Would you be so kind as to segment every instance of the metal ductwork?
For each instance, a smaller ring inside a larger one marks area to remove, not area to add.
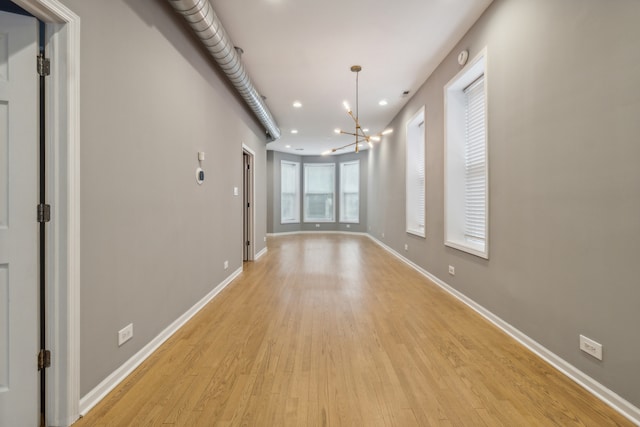
[[[281,134],[279,129],[266,104],[253,85],[241,61],[240,57],[208,0],[167,0],[186,20],[235,87],[259,120],[264,126],[270,142],[279,138]]]

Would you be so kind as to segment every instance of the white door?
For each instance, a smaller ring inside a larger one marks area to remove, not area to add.
[[[36,218],[36,209],[38,198],[38,79],[36,71],[37,41],[37,21],[33,18],[0,12],[0,427],[39,426],[39,375],[37,367],[37,355],[39,350],[38,267],[38,224]]]

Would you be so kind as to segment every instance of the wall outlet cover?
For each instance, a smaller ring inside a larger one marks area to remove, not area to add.
[[[131,322],[130,324],[126,326],[118,332],[118,346],[121,346],[128,341],[133,338],[133,325]]]
[[[601,344],[586,337],[580,334],[580,349],[584,352],[599,360],[602,360],[602,352],[603,348]]]

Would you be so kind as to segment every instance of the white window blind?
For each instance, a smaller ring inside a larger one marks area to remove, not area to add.
[[[299,186],[300,180],[299,163],[285,161],[281,161],[281,223],[300,223],[300,197]]]
[[[335,164],[310,164],[304,163],[304,222],[333,222],[335,209],[334,205],[335,191]]]
[[[425,157],[424,130],[424,120],[418,125],[419,133],[418,144],[419,148],[416,153],[417,159],[415,167],[415,172],[418,189],[417,205],[418,225],[423,231],[425,227]]]
[[[470,241],[484,244],[486,236],[486,212],[487,188],[485,118],[485,100],[484,75],[482,75],[465,89],[465,134],[466,138],[465,155],[465,238]]]
[[[425,236],[425,147],[424,107],[407,123],[406,173],[406,231],[423,237]]]
[[[360,173],[359,168],[360,162],[358,160],[351,162],[340,163],[340,222],[359,223],[359,195]]]

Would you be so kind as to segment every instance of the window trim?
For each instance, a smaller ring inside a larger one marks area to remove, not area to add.
[[[280,177],[280,224],[300,224],[300,197],[301,193],[300,188],[300,162],[296,162],[287,160],[281,160]],[[282,193],[283,195],[282,186],[282,164],[286,164],[295,166],[296,172],[295,193],[296,197],[294,209],[297,214],[296,217],[290,220],[283,220],[282,201]]]
[[[426,123],[425,106],[423,106],[406,122],[406,145],[405,168],[405,225],[406,233],[412,234],[424,238],[426,237]],[[410,227],[409,214],[409,199],[410,167],[409,169],[411,154],[409,149],[410,145],[410,128],[415,127],[419,128],[423,125],[422,134],[422,152],[423,156],[422,161],[424,180],[422,189],[424,198],[422,223],[422,230]],[[419,122],[416,127],[416,122]]]
[[[487,48],[485,47],[475,57],[472,61],[452,78],[444,87],[445,108],[444,127],[445,145],[444,154],[445,164],[444,179],[445,189],[444,193],[445,211],[444,220],[445,230],[445,245],[485,259],[489,259],[489,203],[490,199],[489,170],[489,141],[488,124],[489,120],[488,107],[488,91]],[[486,185],[485,194],[485,240],[483,244],[465,241],[464,236],[464,192],[460,190],[460,185],[464,186],[464,167],[464,144],[460,144],[460,138],[464,138],[464,127],[461,123],[460,116],[464,117],[464,107],[461,102],[463,90],[482,75],[484,75],[485,117],[484,123],[485,139],[485,181]],[[461,197],[452,197],[454,192]]]
[[[339,222],[347,224],[360,224],[360,189],[361,185],[360,174],[360,159],[355,159],[357,160],[353,160],[342,162],[340,162],[339,173],[340,173],[339,192]],[[352,220],[344,219],[343,215],[344,211],[344,207],[343,186],[343,179],[344,175],[343,173],[343,169],[345,165],[352,165],[357,163],[358,169],[358,192],[357,190],[358,198],[358,216],[356,220]]]

